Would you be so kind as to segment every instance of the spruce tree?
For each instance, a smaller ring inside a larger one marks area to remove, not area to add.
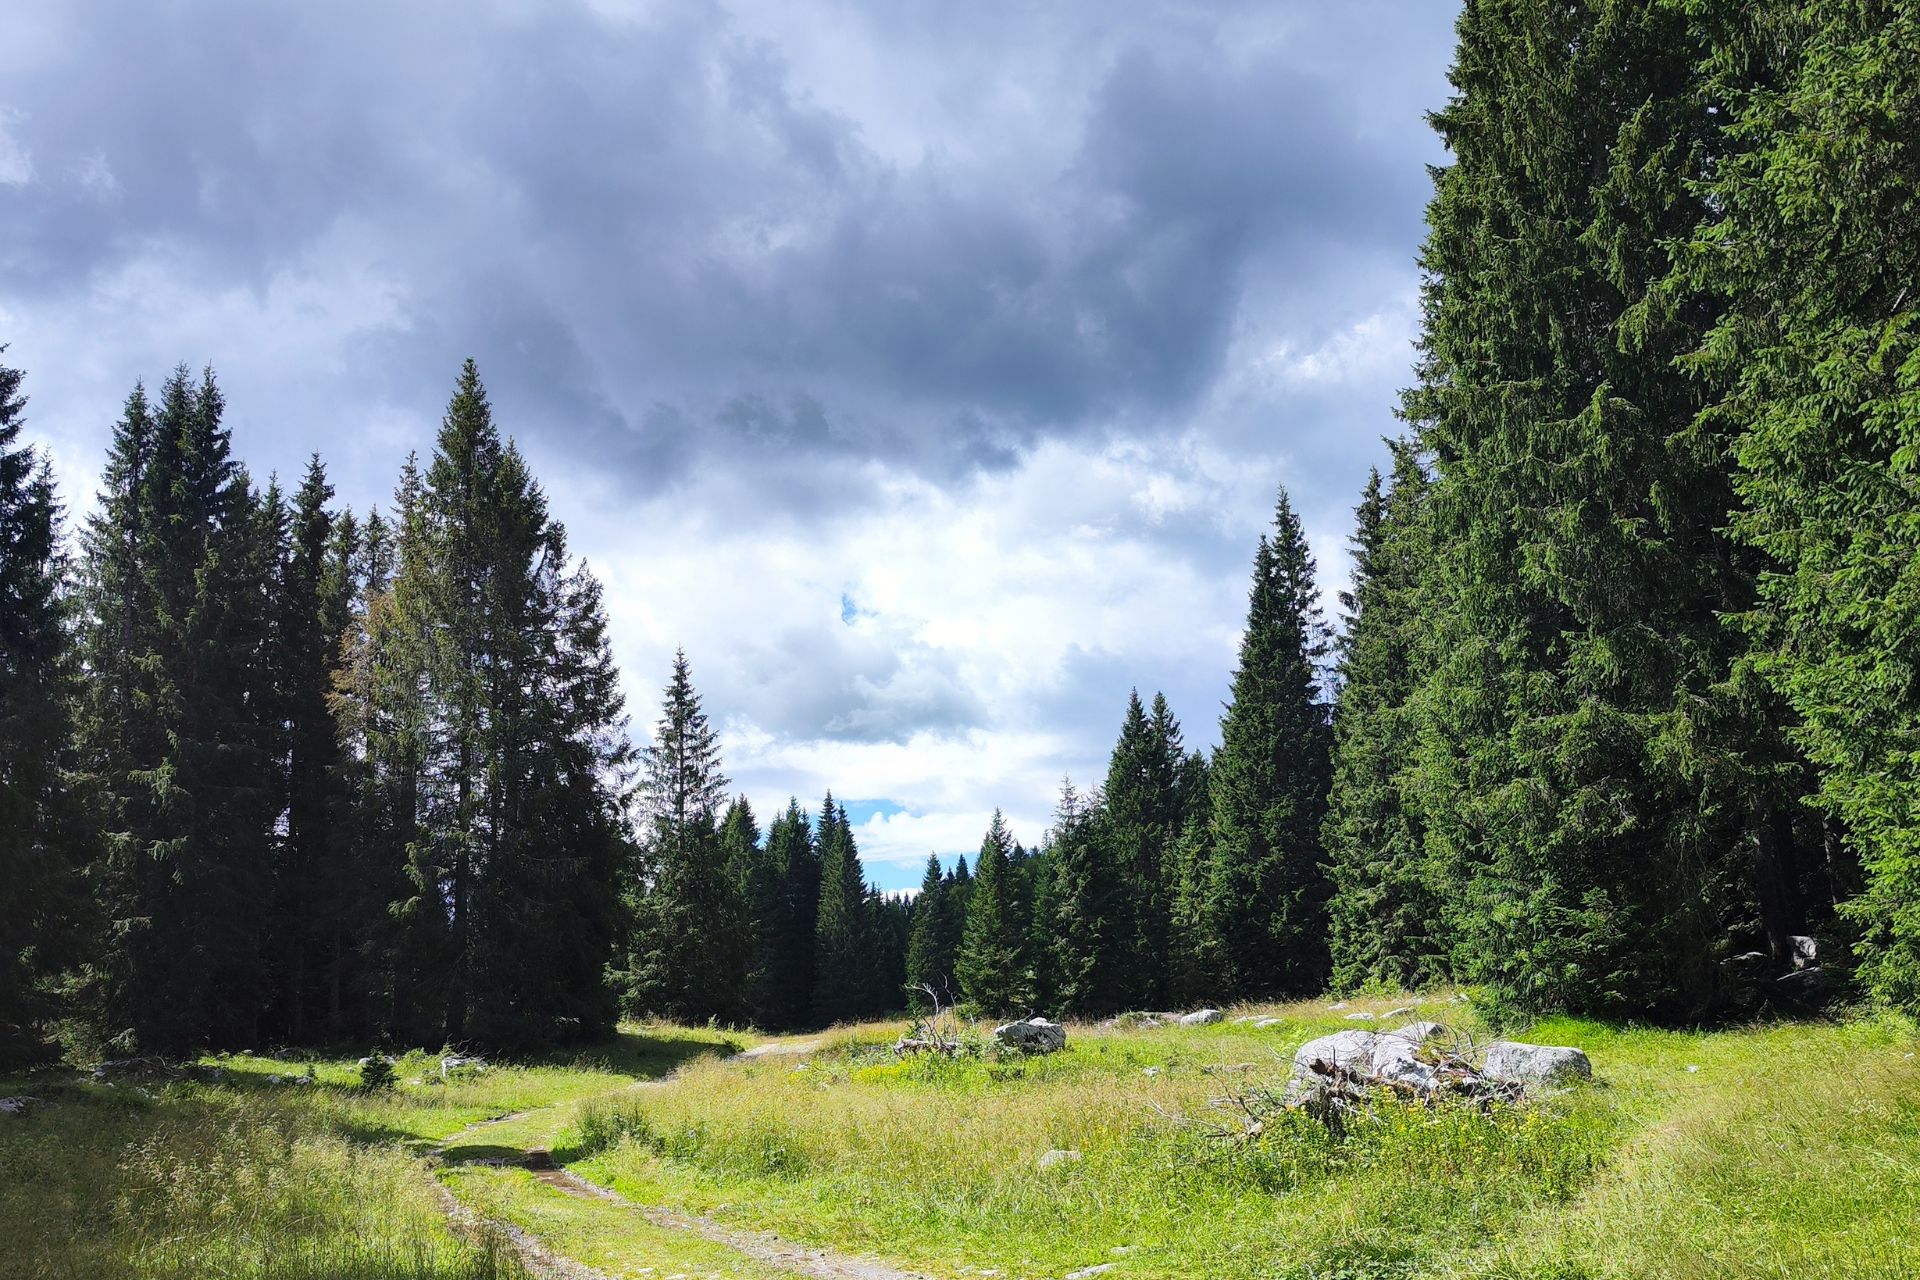
[[[1702,91],[1702,34],[1687,5],[1533,5],[1471,3],[1460,16],[1453,100],[1433,118],[1455,161],[1437,174],[1422,262],[1428,277],[1419,383],[1404,406],[1433,465],[1434,592],[1427,607],[1436,662],[1422,687],[1417,788],[1427,846],[1445,883],[1447,927],[1461,974],[1524,1008],[1700,1017],[1720,999],[1717,954],[1765,940],[1778,953],[1804,905],[1761,890],[1816,848],[1776,710],[1751,675],[1746,643],[1724,620],[1751,608],[1756,563],[1726,536],[1733,509],[1728,422],[1701,417],[1715,381],[1680,360],[1699,345],[1720,304],[1671,273],[1671,254],[1709,210],[1700,185],[1721,147],[1722,114]]]
[[[351,888],[332,861],[342,850],[336,827],[343,817],[340,732],[331,703],[333,679],[346,629],[349,585],[335,543],[336,516],[327,507],[334,493],[317,454],[313,456],[294,500],[287,543],[273,586],[273,675],[285,729],[286,815],[274,877],[274,919],[270,945],[277,984],[277,1027],[286,1038],[302,1043],[315,1037],[319,1011],[332,1005],[330,977],[340,964],[336,950],[345,942],[336,924],[347,909],[341,895]],[[265,520],[275,524],[271,495]]]
[[[1101,828],[1102,816],[1097,795],[1083,796],[1069,782],[1063,784],[1050,837],[1050,853],[1054,867],[1054,913],[1053,939],[1055,995],[1062,1011],[1082,1016],[1112,1013],[1124,1008],[1129,994],[1125,931],[1132,910],[1127,900],[1128,881],[1111,856]]]
[[[1179,829],[1177,771],[1183,752],[1179,745],[1179,728],[1162,696],[1156,695],[1152,721],[1136,690],[1131,692],[1119,737],[1111,755],[1104,794],[1106,803],[1102,831],[1115,874],[1124,881],[1123,901],[1128,915],[1120,931],[1125,944],[1120,958],[1122,1002],[1135,1007],[1155,1007],[1165,999],[1171,910],[1167,859],[1171,842]]]
[[[920,890],[913,903],[909,941],[906,956],[906,979],[910,1006],[917,1010],[928,1008],[928,989],[943,1006],[955,1003],[957,991],[954,970],[951,921],[954,911],[950,893],[951,877],[943,872],[937,855],[930,854]]]
[[[57,502],[48,464],[19,439],[23,425],[22,371],[0,365],[0,762],[0,914],[0,1065],[22,1065],[45,1055],[47,1022],[63,1009],[53,990],[56,978],[85,959],[90,922],[82,871],[90,854],[71,738],[76,679],[61,585],[64,569]]]
[[[1763,606],[1745,615],[1765,676],[1797,712],[1796,739],[1820,770],[1817,801],[1829,817],[1824,831],[1777,838],[1762,897],[1784,902],[1787,925],[1819,923],[1836,897],[1858,939],[1861,979],[1882,1000],[1920,1012],[1920,754],[1920,686],[1912,639],[1920,628],[1920,504],[1912,479],[1920,422],[1914,389],[1920,386],[1920,203],[1914,177],[1920,170],[1920,15],[1911,4],[1816,2],[1794,6],[1701,5],[1708,33],[1709,94],[1729,124],[1724,155],[1710,173],[1707,219],[1682,265],[1685,281],[1730,300],[1696,362],[1727,390],[1703,417],[1703,432],[1737,437],[1738,535],[1770,558],[1762,573]]]
[[[630,753],[599,588],[586,566],[570,562],[565,537],[516,448],[501,439],[472,361],[464,366],[424,477],[410,461],[400,488],[397,563],[391,589],[372,594],[348,685],[365,703],[344,718],[366,745],[366,808],[355,824],[406,878],[390,910],[395,926],[373,1000],[389,1033],[511,1046],[541,1044],[603,1033],[616,1012],[605,976],[620,925],[616,884],[630,842],[624,819]]]
[[[812,1017],[815,923],[820,901],[821,866],[807,814],[790,798],[788,808],[768,826],[763,862],[774,892],[759,916],[760,943],[765,960],[752,985],[752,1013],[756,1025],[769,1029],[790,1029],[809,1025]]]
[[[1023,982],[1030,995],[1032,1009],[1050,1016],[1060,1005],[1058,943],[1059,898],[1057,864],[1050,845],[1043,844],[1027,862],[1026,877],[1028,881],[1025,950],[1026,967]]]
[[[1013,842],[1002,814],[996,809],[980,849],[956,968],[959,987],[967,1002],[982,1012],[1001,1016],[1025,1011],[1030,1002],[1024,953],[1024,927],[1019,918],[1014,878],[1018,873],[1010,862]]]
[[[1429,482],[1410,441],[1393,444],[1394,464],[1390,485],[1374,471],[1356,513],[1353,586],[1342,597],[1347,622],[1340,643],[1333,777],[1324,836],[1333,890],[1330,912],[1332,983],[1345,992],[1369,983],[1413,990],[1447,977],[1447,949],[1441,924],[1441,889],[1425,857],[1423,829],[1408,775],[1417,745],[1418,719],[1412,700],[1421,680],[1426,623],[1421,590],[1428,564],[1425,511]]]
[[[263,924],[269,913],[275,825],[281,813],[284,780],[277,767],[278,701],[269,670],[270,593],[278,550],[276,514],[259,503],[232,454],[223,401],[210,372],[195,383],[181,367],[153,405],[137,387],[114,434],[103,494],[84,540],[82,645],[88,676],[81,734],[85,764],[101,797],[103,860],[97,879],[112,946],[102,969],[105,1028],[119,1044],[166,1052],[256,1043],[263,997]]]
[[[1236,997],[1316,991],[1326,978],[1325,889],[1320,831],[1329,780],[1330,727],[1319,670],[1330,643],[1320,615],[1312,559],[1298,518],[1283,490],[1277,505],[1274,535],[1259,540],[1247,623],[1219,747],[1209,774],[1211,809],[1202,912],[1207,943],[1220,964],[1219,995]]]
[[[856,1019],[869,1012],[873,996],[873,954],[867,890],[857,848],[844,810],[838,807],[829,793],[824,801],[817,834],[821,863],[814,945],[814,988],[811,1005],[812,1020],[819,1025]]]
[[[640,788],[646,821],[642,844],[646,877],[645,893],[638,906],[640,924],[634,942],[632,1008],[689,1021],[742,1021],[748,1016],[747,989],[750,961],[748,903],[717,824],[727,782],[720,772],[717,741],[692,686],[684,652],[677,653],[652,746],[644,750],[645,774]]]

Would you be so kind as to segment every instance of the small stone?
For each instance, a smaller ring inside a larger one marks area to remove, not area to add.
[[[1209,1025],[1220,1022],[1223,1016],[1222,1011],[1216,1008],[1204,1008],[1182,1015],[1179,1019],[1180,1024],[1187,1026]]]
[[[1819,955],[1819,945],[1814,937],[1802,935],[1795,935],[1788,938],[1791,961],[1796,970],[1808,969],[1818,963]]]
[[[1377,1017],[1373,1012],[1361,1011],[1345,1015],[1345,1019],[1350,1021],[1373,1020]]]
[[[1038,1159],[1038,1167],[1042,1170],[1048,1170],[1063,1164],[1078,1163],[1084,1159],[1083,1152],[1073,1149],[1051,1149],[1042,1153]]]
[[[1348,1002],[1344,1001],[1339,1001],[1328,1006],[1330,1011],[1340,1011],[1348,1008]]]
[[[1100,1263],[1067,1273],[1063,1280],[1090,1280],[1113,1269],[1118,1264],[1112,1263]]]
[[[1265,1017],[1257,1020],[1254,1024],[1256,1028],[1267,1028],[1283,1024],[1287,1020],[1277,1017]]]
[[[1408,1016],[1415,1012],[1415,1007],[1410,1006],[1390,1010],[1380,1016],[1388,1019],[1400,1017]]]
[[[36,1103],[37,1099],[26,1096],[15,1096],[11,1097],[0,1098],[0,1115],[18,1116],[25,1115],[32,1105]]]
[[[1157,1067],[1148,1067],[1143,1069],[1143,1075],[1149,1078],[1154,1078],[1159,1076],[1163,1073],[1161,1068]]]

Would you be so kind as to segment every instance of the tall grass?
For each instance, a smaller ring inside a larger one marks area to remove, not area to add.
[[[10,1263],[9,1278],[200,1280],[214,1276],[236,1280],[515,1280],[523,1274],[510,1255],[489,1240],[462,1240],[449,1230],[421,1164],[397,1150],[351,1143],[288,1102],[255,1097],[187,1096],[168,1090],[149,1103],[93,1102],[74,1096],[0,1129],[0,1258]]]
[[[1488,1239],[1521,1216],[1579,1193],[1602,1166],[1618,1132],[1618,1110],[1601,1090],[1514,1110],[1388,1105],[1338,1137],[1301,1115],[1280,1116],[1257,1142],[1217,1142],[1179,1118],[1210,1115],[1209,1102],[1246,1078],[1285,1076],[1285,1055],[1326,1012],[1296,1008],[1285,1027],[1256,1032],[1248,1026],[1128,1031],[1075,1027],[1067,1052],[1040,1059],[887,1062],[848,1036],[830,1042],[804,1066],[781,1060],[691,1067],[672,1088],[585,1103],[578,1118],[577,1146],[598,1153],[587,1168],[637,1196],[727,1215],[825,1244],[872,1249],[930,1269],[997,1268],[1010,1275],[1047,1274],[1124,1258],[1126,1276],[1279,1276],[1362,1265],[1390,1269]],[[1040,1156],[1057,1148],[1081,1153],[1042,1170]]]

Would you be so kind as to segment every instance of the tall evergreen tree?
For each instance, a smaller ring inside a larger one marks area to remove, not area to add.
[[[619,927],[615,882],[628,840],[623,813],[629,750],[598,585],[584,566],[570,566],[565,537],[515,447],[501,439],[474,365],[466,362],[425,474],[410,464],[401,484],[397,570],[392,589],[370,607],[368,652],[361,663],[369,705],[357,716],[374,770],[369,796],[384,810],[369,825],[404,858],[411,890],[393,906],[399,927],[387,969],[390,1029],[505,1045],[542,1043],[594,1034],[611,1026],[615,1008],[604,978]]]
[[[819,855],[807,815],[791,797],[786,810],[769,825],[762,862],[772,893],[764,902],[755,898],[762,960],[750,989],[754,1024],[769,1029],[789,1029],[809,1025],[812,1015],[815,926],[821,895],[821,869]]]
[[[1427,842],[1447,880],[1448,924],[1465,975],[1524,1007],[1697,1017],[1718,999],[1717,950],[1741,943],[1750,914],[1781,947],[1798,907],[1753,892],[1799,858],[1809,833],[1777,717],[1744,661],[1745,642],[1722,621],[1751,607],[1755,563],[1725,536],[1733,505],[1727,424],[1699,416],[1714,387],[1678,360],[1697,346],[1718,304],[1670,277],[1670,246],[1689,237],[1707,209],[1699,184],[1720,146],[1720,115],[1701,92],[1701,34],[1684,5],[1485,3],[1462,11],[1451,101],[1434,120],[1455,161],[1437,174],[1423,263],[1428,279],[1419,384],[1404,406],[1434,464],[1435,594],[1429,607],[1437,662],[1424,687],[1418,790]]]
[[[1327,629],[1320,615],[1312,559],[1298,518],[1282,490],[1272,538],[1262,535],[1256,556],[1248,619],[1218,751],[1209,774],[1211,809],[1203,908],[1204,928],[1222,969],[1221,995],[1243,996],[1318,991],[1326,974],[1323,858],[1320,834],[1330,774],[1330,727],[1320,668],[1329,648]]]
[[[1428,565],[1425,508],[1429,482],[1412,443],[1395,442],[1391,484],[1373,472],[1356,514],[1353,586],[1342,596],[1347,621],[1339,647],[1340,692],[1336,711],[1333,779],[1324,836],[1333,888],[1330,916],[1331,979],[1336,989],[1351,990],[1369,982],[1413,990],[1447,976],[1447,949],[1441,924],[1441,891],[1425,855],[1423,830],[1408,777],[1418,740],[1418,712],[1412,701],[1423,672],[1422,638],[1426,631],[1422,591]]]
[[[1098,796],[1082,796],[1069,782],[1063,784],[1050,837],[1050,853],[1054,866],[1054,910],[1053,945],[1055,994],[1062,1011],[1083,1015],[1111,1013],[1124,1008],[1128,997],[1125,930],[1129,919],[1128,881],[1110,855],[1101,828],[1102,816]]]
[[[918,1010],[927,1007],[926,990],[931,990],[942,1004],[955,1004],[958,991],[954,970],[957,950],[954,925],[956,913],[951,874],[943,872],[938,856],[930,853],[919,894],[914,900],[906,962],[906,977],[911,1005]]]
[[[1768,940],[1778,957],[1782,929],[1819,920],[1836,896],[1859,936],[1860,974],[1872,992],[1909,1011],[1920,1011],[1920,719],[1920,687],[1913,638],[1920,630],[1920,502],[1912,478],[1920,431],[1920,296],[1920,202],[1914,179],[1920,171],[1920,11],[1906,3],[1816,0],[1792,7],[1707,3],[1696,7],[1709,35],[1709,95],[1729,124],[1725,153],[1710,175],[1707,221],[1684,263],[1687,280],[1731,301],[1696,362],[1728,390],[1701,423],[1709,438],[1738,430],[1739,536],[1773,558],[1763,577],[1764,607],[1747,616],[1768,679],[1798,713],[1797,740],[1821,771],[1817,800],[1830,817],[1825,831],[1792,840],[1788,823],[1763,864],[1762,899],[1778,902]]]
[[[824,802],[816,836],[821,857],[819,904],[816,918],[814,980],[811,1017],[819,1025],[855,1019],[870,1012],[874,983],[867,892],[863,870],[848,818],[829,793]]]
[[[1026,873],[1028,884],[1026,921],[1027,929],[1024,950],[1026,965],[1024,984],[1031,997],[1031,1008],[1049,1015],[1060,1007],[1058,924],[1060,914],[1057,863],[1050,845],[1044,843],[1027,862]]]
[[[118,1042],[163,1051],[256,1042],[262,1001],[262,923],[268,916],[274,827],[283,806],[276,751],[278,705],[267,673],[269,600],[277,532],[232,456],[222,399],[210,372],[195,383],[182,367],[168,380],[156,405],[137,387],[114,434],[103,494],[85,535],[83,650],[88,679],[82,731],[85,763],[100,789],[105,836],[99,886],[110,935],[102,1016]]]
[[[989,1014],[1010,1014],[1026,1010],[1030,1001],[1024,955],[1025,924],[1019,918],[1014,878],[1018,873],[1011,864],[1013,841],[1002,814],[996,809],[980,849],[973,886],[967,908],[963,937],[956,965],[958,984],[967,1002]]]
[[[286,813],[275,872],[271,956],[278,985],[276,1029],[295,1042],[310,1040],[320,1029],[315,1015],[330,1005],[330,977],[339,964],[335,951],[344,941],[335,924],[346,909],[340,894],[351,887],[331,862],[341,845],[335,829],[343,816],[340,734],[331,703],[333,677],[346,631],[350,584],[333,542],[337,517],[327,508],[334,491],[316,454],[295,496],[284,555],[279,557],[272,595],[273,631],[271,668],[285,730],[282,765],[286,778]],[[265,519],[276,524],[271,497]]]
[[[1138,1007],[1155,1007],[1165,999],[1171,910],[1168,858],[1170,844],[1179,831],[1177,779],[1184,753],[1179,744],[1179,728],[1162,696],[1156,694],[1152,721],[1136,690],[1131,692],[1119,737],[1111,755],[1105,789],[1105,811],[1101,831],[1116,874],[1125,885],[1122,897],[1127,916],[1119,931],[1124,947],[1120,960],[1123,1003]]]
[[[637,909],[640,922],[634,946],[634,989],[630,998],[634,1008],[687,1020],[742,1021],[748,1016],[747,991],[750,964],[748,903],[717,824],[727,782],[720,772],[717,741],[691,684],[689,665],[683,652],[676,655],[653,745],[644,752],[646,770],[641,790],[648,824],[643,841],[646,889]],[[742,818],[751,827],[750,809]]]
[[[22,371],[0,365],[0,935],[0,1064],[22,1064],[44,1054],[46,1024],[60,1010],[51,987],[56,977],[83,959],[89,939],[87,901],[82,875],[89,853],[83,809],[73,776],[72,705],[77,689],[61,584],[64,571],[57,502],[48,464],[19,439],[23,426]]]

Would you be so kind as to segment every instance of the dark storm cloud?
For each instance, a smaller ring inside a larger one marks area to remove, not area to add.
[[[158,253],[199,288],[264,291],[279,274],[360,270],[391,284],[401,312],[344,339],[354,365],[340,395],[433,411],[460,356],[475,353],[510,424],[627,471],[637,492],[657,491],[713,455],[757,459],[786,477],[767,500],[810,506],[848,460],[884,458],[934,477],[1009,465],[1038,438],[1175,421],[1207,392],[1248,313],[1286,315],[1310,331],[1326,284],[1385,255],[1403,263],[1424,180],[1417,131],[1374,137],[1383,103],[1414,107],[1363,70],[1367,6],[1327,19],[1317,5],[1221,7],[1244,27],[1268,14],[1278,35],[1249,53],[1179,9],[1062,7],[1050,27],[1023,26],[993,7],[942,59],[973,60],[986,78],[1009,42],[1096,37],[1077,76],[1023,86],[1064,144],[1029,164],[974,163],[933,147],[911,157],[883,154],[866,122],[829,107],[778,46],[718,4],[657,5],[636,21],[573,5],[202,4],[52,6],[5,57],[0,97],[36,178],[0,191],[0,266],[9,303],[33,310]],[[300,405],[271,407],[288,434],[309,430]],[[901,23],[892,6],[876,5],[872,24]]]

